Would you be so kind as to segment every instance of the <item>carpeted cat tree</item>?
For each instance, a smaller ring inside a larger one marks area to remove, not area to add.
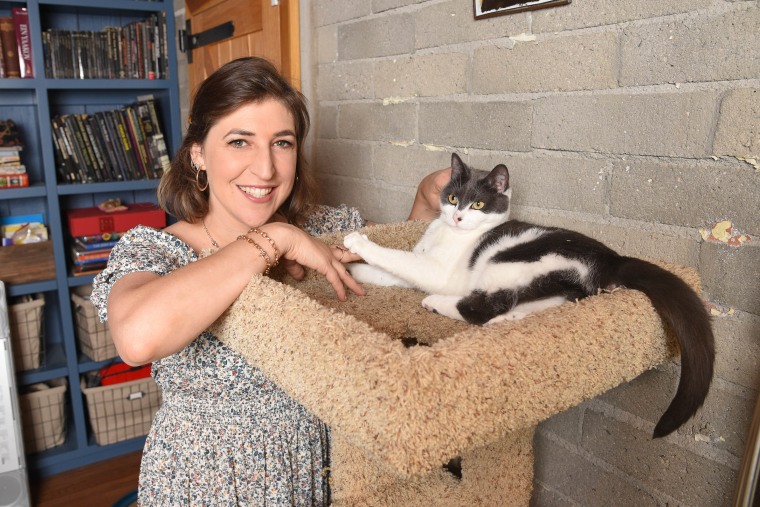
[[[424,294],[411,289],[368,287],[366,297],[351,296],[347,302],[338,302],[331,287],[320,276],[310,273],[302,283],[285,278],[284,283],[257,275],[226,314],[214,325],[216,334],[332,428],[333,447],[331,469],[333,506],[483,506],[528,505],[533,483],[533,435],[537,423],[631,379],[676,355],[676,346],[646,296],[637,291],[619,290],[555,308],[520,321],[478,327],[430,313],[419,306]],[[377,243],[396,248],[411,249],[427,226],[421,222],[372,226],[363,231]],[[694,269],[667,267],[698,289],[699,281]],[[461,480],[441,467],[455,456],[461,456]],[[329,244],[341,244],[341,234],[322,237]],[[421,345],[406,347],[400,338],[415,338]]]

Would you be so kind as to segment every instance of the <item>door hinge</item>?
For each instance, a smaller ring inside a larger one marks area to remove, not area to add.
[[[271,0],[271,6],[274,7],[279,6],[280,3],[279,0]]]
[[[178,30],[179,46],[179,50],[187,54],[187,62],[192,64],[192,50],[210,44],[215,43],[234,36],[234,25],[232,21],[227,22],[197,34],[193,34],[190,25],[190,20],[186,20],[185,29]]]

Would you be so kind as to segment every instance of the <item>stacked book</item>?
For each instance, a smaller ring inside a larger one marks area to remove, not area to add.
[[[106,265],[111,250],[124,233],[139,224],[158,229],[165,227],[166,223],[166,215],[158,206],[152,203],[137,203],[122,205],[119,201],[116,206],[113,199],[96,207],[71,209],[67,213],[67,219],[69,231],[72,239],[71,246],[72,274],[76,276],[91,274],[101,271]]]
[[[167,29],[164,11],[150,15],[147,19],[132,22],[122,27],[107,27],[99,31],[68,30],[50,28],[43,33],[43,49],[46,75],[50,78],[88,79],[92,78],[109,79],[166,79],[168,75],[168,54],[167,43],[174,43],[167,38]]]
[[[17,128],[13,120],[0,120],[0,189],[9,188],[27,187],[29,183],[26,167],[22,162],[20,155],[23,148],[18,132]]]
[[[91,235],[77,236],[73,238],[73,244],[71,250],[72,260],[73,266],[72,271],[75,276],[80,275],[96,273],[105,268],[111,250],[120,238],[122,234],[121,232],[108,232]]]
[[[170,160],[152,95],[139,97],[135,103],[116,110],[101,111],[93,114],[66,114],[54,117],[51,121],[51,126],[59,183],[83,183],[151,179],[158,179],[169,168]]]

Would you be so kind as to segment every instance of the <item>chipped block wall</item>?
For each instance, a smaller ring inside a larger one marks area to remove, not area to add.
[[[680,505],[712,507],[731,504],[752,410],[760,385],[760,41],[760,3],[752,0],[574,0],[567,6],[474,21],[472,0],[301,0],[304,91],[311,102],[314,124],[309,152],[330,203],[345,202],[360,208],[369,220],[389,222],[405,220],[419,179],[431,170],[447,166],[452,150],[480,169],[504,162],[511,169],[516,218],[577,229],[607,242],[618,251],[698,267],[703,281],[705,300],[713,308],[718,344],[717,375],[705,408],[677,434],[652,442],[651,429],[674,392],[678,371],[674,362],[542,423],[537,434],[534,503],[541,506]]]

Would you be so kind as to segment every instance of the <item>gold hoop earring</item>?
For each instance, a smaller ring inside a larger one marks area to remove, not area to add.
[[[200,181],[200,174],[201,172],[205,172],[205,169],[198,168],[196,171],[195,179],[196,185],[199,191],[202,192],[206,191],[209,186],[208,177],[206,174],[206,178],[205,185],[201,185]]]

